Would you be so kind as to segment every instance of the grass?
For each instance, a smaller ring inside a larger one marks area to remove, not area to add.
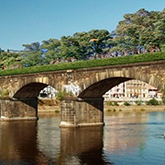
[[[55,110],[55,113],[60,113],[60,110]]]
[[[147,62],[152,61],[156,61],[165,60],[165,52],[156,52],[158,53],[154,53],[150,54],[151,53],[146,54],[134,55],[126,56],[111,58],[98,59],[94,60],[80,61],[67,63],[55,64],[51,65],[47,65],[28,67],[13,69],[0,70],[0,76],[13,75],[25,74],[34,73],[46,72],[55,71],[65,70],[74,69],[90,68],[95,67],[99,67],[115,65],[127,64],[134,63]]]

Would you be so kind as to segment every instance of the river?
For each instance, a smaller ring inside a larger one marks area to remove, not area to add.
[[[112,164],[117,165],[165,165],[165,141],[164,137],[165,129],[165,112],[157,112],[147,113],[143,112],[139,113],[113,113],[107,112],[105,115],[105,127],[99,127],[65,128],[59,128],[60,119],[60,115],[42,115],[37,122],[27,121],[3,122],[0,123],[0,165],[49,165],[53,164],[62,165],[108,165]]]

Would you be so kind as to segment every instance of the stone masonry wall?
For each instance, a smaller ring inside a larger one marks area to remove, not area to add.
[[[92,100],[92,102],[95,102],[95,106],[90,103],[88,103],[83,100],[63,100],[61,103],[61,122],[60,126],[63,127],[67,127],[71,126],[75,127],[80,126],[100,125],[103,125],[103,99],[99,100],[101,101],[96,100]]]
[[[37,118],[37,113],[35,108],[34,107],[36,106],[31,106],[21,101],[8,99],[2,99],[1,102],[1,120],[36,120]],[[33,100],[33,104],[35,104],[34,102]]]

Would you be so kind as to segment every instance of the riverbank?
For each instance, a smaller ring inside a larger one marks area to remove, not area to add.
[[[51,106],[45,105],[41,105],[43,106],[39,105],[38,108],[38,112],[39,114],[46,113],[60,113],[60,106],[56,105]]]
[[[105,111],[110,112],[161,112],[165,111],[165,105],[154,106],[150,105],[142,105],[138,106],[136,105],[126,106],[122,105],[118,106],[109,106],[105,105],[104,108]]]
[[[104,111],[109,112],[162,112],[164,111],[165,113],[165,105],[154,106],[144,105],[137,106],[137,105],[126,106],[122,105],[118,106],[112,106],[104,105]],[[38,113],[60,113],[60,106],[57,105],[53,106],[43,105],[39,105],[38,108]]]

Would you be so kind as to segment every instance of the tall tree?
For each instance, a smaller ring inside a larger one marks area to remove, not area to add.
[[[49,63],[51,61],[56,59],[60,57],[61,45],[60,40],[56,39],[54,39],[50,38],[52,39],[42,41],[42,43],[41,48],[44,55],[48,62]]]
[[[24,48],[25,46],[25,51],[22,55],[24,58],[23,62],[24,66],[29,66],[40,65],[47,64],[45,57],[42,52],[41,47],[39,42],[33,42],[35,43],[27,44],[23,44]]]
[[[164,19],[165,19],[164,15],[164,11],[162,12],[152,11],[150,12],[144,9],[141,9],[136,12],[137,13],[131,14],[125,14],[124,16],[124,20],[120,21],[118,25],[116,30],[117,32],[117,36],[115,39],[121,47],[128,49],[128,47],[132,48],[137,49],[138,46],[141,46],[149,48],[154,47],[159,47],[160,49],[160,45],[164,42]]]

